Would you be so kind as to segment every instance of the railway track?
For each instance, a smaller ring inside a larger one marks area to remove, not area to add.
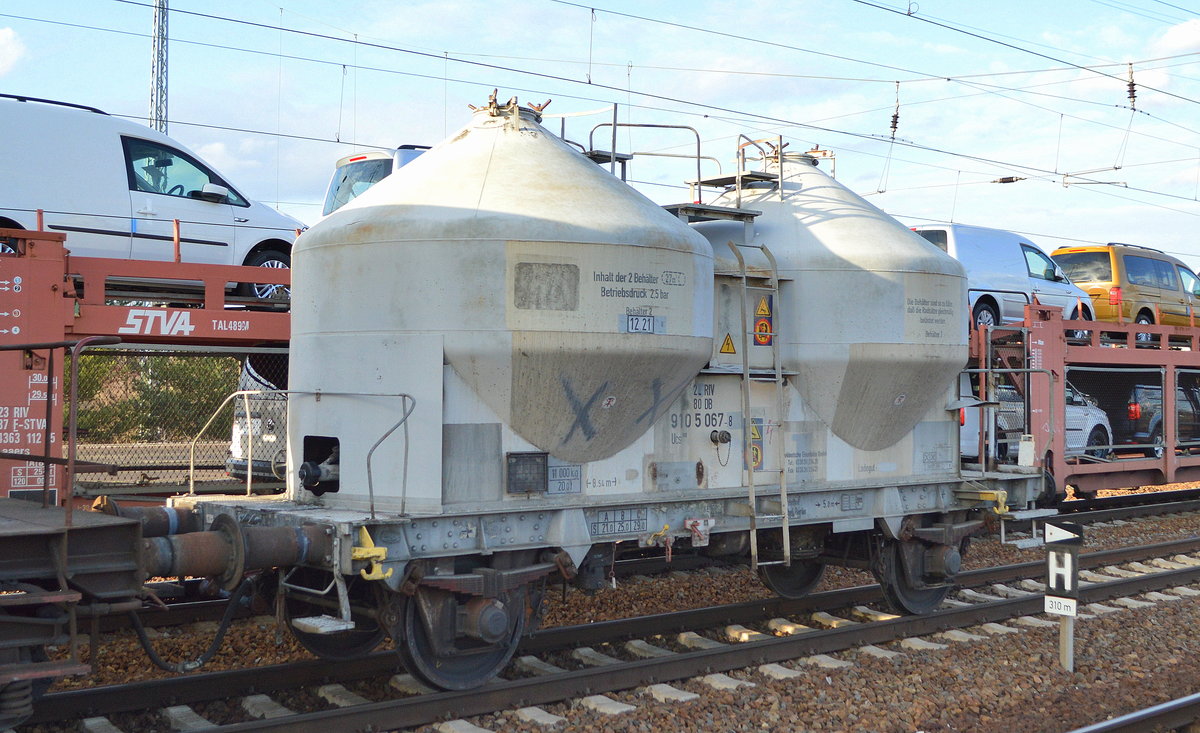
[[[1172,490],[1125,494],[1100,497],[1074,499],[1060,502],[1056,507],[1062,514],[1075,514],[1106,510],[1136,509],[1141,508],[1153,513],[1155,506],[1183,505],[1189,503],[1200,502],[1200,489],[1176,489]]]
[[[739,684],[721,673],[758,666],[764,674],[798,675],[804,672],[776,664],[790,660],[826,661],[821,655],[852,648],[876,649],[879,644],[921,645],[903,640],[1039,614],[1043,604],[1034,579],[1043,573],[1043,563],[1034,562],[962,573],[959,605],[924,617],[896,617],[871,611],[867,605],[880,599],[877,586],[865,586],[816,594],[801,600],[774,599],[646,617],[540,631],[525,640],[513,669],[526,676],[467,692],[424,692],[401,674],[395,654],[389,652],[335,665],[317,661],[67,692],[47,696],[30,723],[64,721],[83,716],[116,716],[130,720],[131,711],[173,710],[177,716],[206,701],[236,699],[258,712],[239,716],[283,714],[274,701],[297,688],[310,688],[332,708],[222,726],[220,731],[281,730],[297,731],[382,730],[426,724],[444,718],[448,709],[463,717],[549,703],[584,696],[600,705],[603,693],[711,674],[713,684]],[[1081,604],[1173,588],[1200,581],[1200,560],[1185,553],[1200,553],[1200,537],[1157,545],[1092,553],[1081,556],[1081,568],[1109,568],[1113,576],[1085,575]],[[393,699],[371,701],[348,692],[343,685],[391,678]],[[1111,568],[1123,564],[1152,562],[1164,567],[1141,566],[1142,572]],[[569,659],[580,669],[554,669],[552,665]],[[1162,557],[1178,557],[1182,562],[1162,561]],[[1035,618],[1030,624],[1054,623]]]

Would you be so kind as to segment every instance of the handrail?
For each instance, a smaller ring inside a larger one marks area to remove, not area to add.
[[[371,461],[374,451],[401,426],[405,425],[401,501],[401,514],[405,512],[407,493],[408,451],[409,447],[407,420],[415,409],[416,401],[412,395],[405,393],[393,393],[381,394],[371,393],[256,389],[234,391],[223,400],[189,444],[189,495],[195,495],[195,448],[197,443],[226,405],[239,396],[244,400],[248,447],[247,460],[246,496],[252,495],[253,462],[253,424],[250,418],[249,395],[315,395],[321,397],[339,396],[344,397],[381,397],[400,398],[404,407],[400,420],[382,434],[367,453],[367,485],[369,497],[371,519],[376,518]]]
[[[701,138],[699,133],[696,129],[689,126],[646,123],[620,123],[615,121],[597,124],[589,134],[589,148],[594,150],[593,138],[596,131],[603,127],[613,126],[613,146],[615,155],[615,140],[617,128],[622,127],[690,130],[696,137],[696,177],[698,182],[701,177]],[[695,203],[701,203],[699,195]]]

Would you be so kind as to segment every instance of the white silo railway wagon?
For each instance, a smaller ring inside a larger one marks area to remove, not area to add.
[[[243,525],[324,527],[332,550],[279,572],[279,587],[292,630],[310,650],[333,658],[366,653],[390,634],[411,672],[436,686],[461,689],[481,685],[501,670],[537,617],[547,578],[560,575],[587,589],[599,588],[612,561],[627,550],[695,551],[750,562],[780,594],[799,597],[813,588],[828,562],[871,568],[895,608],[914,613],[936,608],[953,583],[965,541],[1000,504],[1028,507],[1040,491],[1041,473],[961,473],[955,377],[967,360],[966,278],[954,260],[826,175],[812,158],[758,142],[763,170],[702,183],[725,190],[714,206],[658,207],[540,125],[540,110],[493,102],[456,133],[302,234],[293,251],[288,494],[277,497],[183,497],[175,506],[194,508],[205,527],[224,514]]]

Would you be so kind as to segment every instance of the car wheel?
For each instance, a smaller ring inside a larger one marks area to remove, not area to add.
[[[1149,313],[1142,311],[1144,312],[1139,313],[1135,320],[1135,324],[1142,325],[1154,325],[1154,318]],[[1140,332],[1136,334],[1136,340],[1139,342],[1149,342],[1153,340],[1153,335],[1148,333]]]
[[[252,254],[245,262],[246,266],[286,269],[290,269],[290,254],[279,250],[269,249]],[[290,287],[279,284],[267,284],[243,283],[243,294],[252,296],[261,300],[279,300],[286,301],[290,300]]]
[[[1151,458],[1160,459],[1164,456],[1163,436],[1161,428],[1155,428],[1150,437],[1149,443],[1153,446],[1144,450],[1145,456]]]
[[[1068,338],[1086,340],[1090,338],[1090,331],[1080,330],[1072,330],[1067,333]],[[1085,310],[1081,316],[1078,306],[1070,314],[1070,320],[1093,320],[1091,314]]]
[[[1108,447],[1110,443],[1109,437],[1103,427],[1097,426],[1091,430],[1087,440],[1085,452],[1089,456],[1100,459],[1107,459],[1111,453],[1112,449]],[[1092,446],[1104,446],[1094,448]]]
[[[10,254],[14,255],[19,254],[17,247],[16,239],[8,238],[0,238],[0,254]],[[24,229],[20,225],[10,220],[0,220],[0,228],[19,229]]]
[[[975,328],[982,326],[996,327],[999,323],[999,316],[995,307],[987,302],[979,301],[973,309],[973,323]]]

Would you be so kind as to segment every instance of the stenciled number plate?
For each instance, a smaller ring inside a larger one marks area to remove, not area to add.
[[[596,513],[594,521],[590,522],[589,528],[592,535],[627,534],[646,531],[648,514],[646,509],[616,509],[614,510],[601,510]]]
[[[627,315],[627,332],[632,333],[640,333],[655,334],[655,318],[650,315]]]

